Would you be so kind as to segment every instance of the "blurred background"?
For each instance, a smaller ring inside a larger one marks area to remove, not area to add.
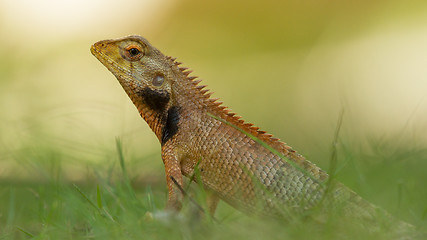
[[[165,54],[176,57],[195,72],[224,103],[244,118],[281,139],[324,169],[328,169],[334,132],[340,111],[344,110],[338,148],[339,156],[339,179],[363,195],[375,194],[374,199],[398,198],[402,185],[409,199],[418,199],[413,214],[419,216],[426,206],[427,192],[425,187],[427,166],[427,2],[420,0],[335,1],[331,0],[305,1],[243,1],[147,0],[101,1],[0,0],[0,182],[11,184],[59,179],[65,182],[88,182],[102,166],[117,166],[116,138],[121,139],[130,175],[137,182],[164,182],[163,164],[160,157],[160,145],[115,78],[90,54],[89,47],[96,41],[133,34],[142,35]],[[391,209],[399,200],[386,201]]]

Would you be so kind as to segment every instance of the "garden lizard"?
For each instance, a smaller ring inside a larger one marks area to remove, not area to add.
[[[208,209],[213,215],[219,199],[244,212],[270,216],[281,216],[285,218],[308,211],[322,204],[328,204],[334,207],[341,207],[345,215],[354,216],[366,221],[371,221],[378,212],[379,208],[365,200],[344,185],[334,180],[330,182],[328,174],[299,154],[283,142],[249,123],[245,122],[218,101],[210,97],[211,93],[199,84],[200,80],[190,75],[191,71],[181,65],[176,59],[163,54],[145,39],[139,36],[129,36],[117,39],[99,41],[91,47],[92,54],[114,74],[136,107],[139,113],[156,135],[161,145],[161,155],[165,168],[168,191],[168,208],[180,210],[182,194],[176,185],[183,186],[183,176],[190,177],[198,170],[199,178],[192,179],[201,182],[210,193],[208,200]],[[396,220],[398,226],[410,225]],[[386,213],[387,217],[393,218]]]

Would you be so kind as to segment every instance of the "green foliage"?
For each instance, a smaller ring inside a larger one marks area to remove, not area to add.
[[[331,211],[326,217],[315,212],[285,220],[267,219],[243,215],[225,204],[220,204],[215,221],[201,213],[192,201],[185,201],[183,211],[177,215],[164,211],[165,187],[163,183],[140,187],[126,171],[126,161],[121,141],[117,139],[117,159],[120,163],[94,167],[94,171],[98,173],[95,179],[83,182],[70,183],[58,177],[50,178],[43,182],[0,182],[0,239],[172,239],[286,239],[340,239],[344,236],[349,239],[388,239],[386,230],[373,233],[365,232],[352,219],[343,219],[338,212]],[[399,214],[422,229],[426,227],[425,208],[425,193],[420,188],[417,193],[410,189],[418,188],[423,184],[413,185],[403,181],[397,187],[392,180],[384,191],[388,191],[394,185],[398,194],[391,202],[398,202]],[[361,166],[358,178],[368,178],[367,182],[379,181],[391,173],[401,179],[409,179],[397,171],[384,168],[383,173],[374,178]],[[185,191],[200,205],[205,207],[204,202],[206,195],[201,185],[184,186]],[[53,176],[61,175],[61,169],[41,166],[34,171],[50,171]],[[410,159],[426,159],[425,151],[412,151]],[[370,161],[381,161],[381,156],[371,156]],[[344,157],[352,158],[351,150],[347,149]],[[338,178],[346,168],[345,166],[337,176]],[[364,190],[370,186],[358,186]],[[374,194],[366,197],[375,199]]]

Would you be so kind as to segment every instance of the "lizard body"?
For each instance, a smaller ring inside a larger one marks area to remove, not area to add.
[[[165,168],[168,190],[168,208],[180,209],[182,196],[173,179],[182,186],[184,176],[191,177],[197,167],[200,174],[200,179],[207,190],[213,194],[209,200],[209,211],[213,214],[220,198],[236,208],[249,213],[256,213],[268,216],[281,216],[288,217],[295,213],[302,213],[318,205],[326,198],[328,174],[296,152],[289,146],[249,123],[246,123],[215,99],[210,99],[210,93],[199,84],[200,80],[190,75],[191,71],[184,68],[173,58],[164,55],[141,36],[130,36],[122,38],[97,42],[91,47],[91,51],[116,77],[142,116],[156,135],[161,145],[161,153]],[[340,183],[334,181],[331,197],[328,201],[331,205],[338,206],[342,205],[345,214],[370,220],[377,212],[377,208]]]

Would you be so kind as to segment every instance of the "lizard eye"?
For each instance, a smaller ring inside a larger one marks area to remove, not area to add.
[[[129,52],[131,56],[135,56],[139,54],[141,52],[136,48],[131,48],[129,51]]]
[[[165,79],[163,75],[159,75],[159,74],[155,76],[154,77],[152,81],[152,84],[155,86],[161,86],[163,83]]]
[[[143,51],[142,51],[140,46],[135,45],[131,45],[125,48],[125,50],[124,55],[127,59],[131,61],[135,61],[140,60],[143,55]]]

